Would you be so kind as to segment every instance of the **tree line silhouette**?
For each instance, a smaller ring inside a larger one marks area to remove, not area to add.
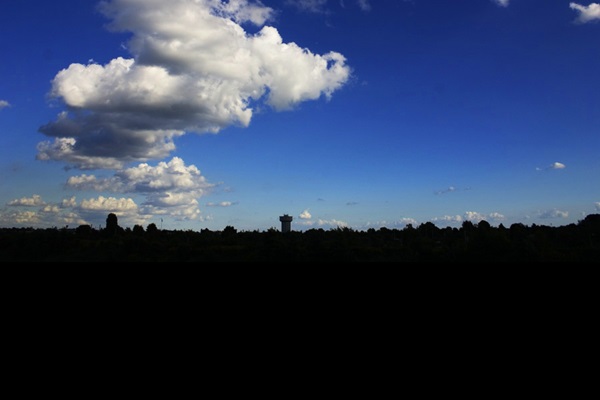
[[[349,228],[319,229],[284,232],[271,228],[265,231],[239,231],[231,225],[220,231],[202,230],[161,230],[152,222],[145,229],[140,225],[134,225],[132,229],[119,226],[117,216],[110,212],[104,229],[95,229],[89,225],[81,225],[74,229],[62,228],[0,228],[0,256],[4,262],[158,262],[273,262],[281,263],[322,261],[327,262],[509,262],[597,262],[600,258],[600,214],[591,214],[576,223],[557,227],[516,223],[507,228],[501,224],[495,228],[484,220],[477,223],[465,220],[460,227],[441,228],[429,221],[415,227],[408,225],[402,229],[379,228],[360,231]]]

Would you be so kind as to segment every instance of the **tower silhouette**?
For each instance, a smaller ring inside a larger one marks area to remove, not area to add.
[[[290,232],[291,230],[291,223],[293,219],[293,217],[287,214],[283,214],[285,215],[279,217],[279,221],[280,220],[282,225],[281,230],[283,232]]]

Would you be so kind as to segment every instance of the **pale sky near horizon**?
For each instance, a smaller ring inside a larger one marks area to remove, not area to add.
[[[600,213],[600,2],[549,0],[171,0],[59,0],[48,2],[16,0],[0,2],[0,227],[104,227],[108,213],[116,213],[123,228],[153,223],[165,229],[220,230],[229,225],[241,230],[280,229],[279,215],[293,215],[292,230],[346,227],[358,230],[412,226],[431,221],[441,228],[486,220],[493,226],[517,223],[559,226],[577,222],[590,214]]]

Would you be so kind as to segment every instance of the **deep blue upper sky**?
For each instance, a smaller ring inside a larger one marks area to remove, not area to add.
[[[292,229],[348,227],[355,229],[396,228],[432,221],[441,227],[485,219],[493,225],[516,223],[554,225],[571,224],[600,209],[600,3],[553,0],[425,0],[199,1],[117,0],[104,2],[73,0],[46,2],[23,0],[0,4],[0,171],[0,226],[58,227],[85,224],[102,227],[109,212],[117,213],[120,226],[157,224],[167,229],[220,230],[229,225],[241,230],[280,228],[279,215],[293,215]]]

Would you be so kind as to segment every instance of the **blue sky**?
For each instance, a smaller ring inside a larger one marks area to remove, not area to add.
[[[117,214],[121,227],[154,224],[165,229],[220,230],[229,225],[244,231],[280,228],[279,215],[293,215],[292,230],[345,227],[357,230],[414,226],[430,221],[441,227],[486,220],[493,226],[517,223],[560,226],[576,222],[600,210],[600,3],[553,0],[314,0],[310,1],[124,0],[57,0],[49,2],[11,0],[0,3],[0,227],[104,227],[108,212]]]

